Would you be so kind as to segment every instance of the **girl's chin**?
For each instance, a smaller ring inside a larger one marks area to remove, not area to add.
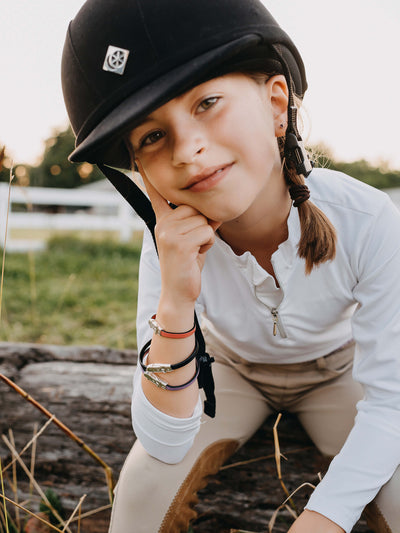
[[[252,204],[252,200],[255,200],[244,194],[242,196],[232,195],[226,195],[221,202],[216,203],[216,205],[208,205],[207,210],[210,214],[209,218],[213,218],[213,213],[222,222],[230,222],[242,216],[248,211]]]
[[[227,223],[232,222],[240,218],[247,210],[235,210],[233,209],[229,211],[223,210],[214,211],[208,210],[205,212],[201,213],[210,220],[217,221],[223,224]]]
[[[231,222],[237,219],[247,212],[249,208],[243,197],[241,199],[237,198],[227,203],[227,198],[224,196],[218,199],[214,198],[208,198],[201,202],[188,202],[189,205],[198,211],[208,219],[213,221],[217,221],[221,223]],[[173,201],[169,201],[170,204],[175,205]]]

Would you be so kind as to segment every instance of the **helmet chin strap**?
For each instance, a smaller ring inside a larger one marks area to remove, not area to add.
[[[156,220],[155,214],[150,201],[140,188],[127,176],[120,171],[102,164],[97,164],[98,167],[131,206],[138,215],[144,221],[152,236],[157,251],[157,248],[154,231]],[[212,418],[215,418],[216,402],[214,391],[214,382],[211,365],[214,360],[206,351],[205,341],[195,312],[194,319],[196,327],[195,333],[199,349],[196,357],[199,367],[198,383],[199,387],[204,389],[206,399],[204,403],[204,413]]]
[[[285,140],[284,153],[287,160],[291,162],[294,166],[298,175],[303,175],[305,179],[311,172],[313,167],[304,146],[303,141],[299,133],[297,126],[297,108],[294,103],[292,81],[289,68],[285,59],[281,54],[279,50],[279,45],[272,45],[279,58],[288,86],[288,109],[287,113],[288,117],[287,127]]]

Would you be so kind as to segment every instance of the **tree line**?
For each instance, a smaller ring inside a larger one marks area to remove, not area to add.
[[[68,161],[68,155],[74,150],[74,136],[70,128],[63,131],[57,131],[46,141],[44,151],[40,163],[35,166],[20,164],[15,165],[14,172],[17,184],[24,186],[56,187],[63,188],[73,188],[88,183],[100,180],[104,177],[97,167],[87,163],[74,164]],[[338,161],[332,155],[329,149],[323,146],[310,147],[310,152],[319,154],[315,159],[316,166],[322,166],[343,172],[379,189],[400,187],[400,170],[391,170],[384,164],[376,166],[364,159],[348,162]],[[9,166],[11,164],[6,152],[4,161],[0,173],[0,181],[8,182],[10,174]]]
[[[75,139],[70,127],[62,131],[55,131],[53,135],[45,141],[45,146],[41,160],[36,166],[23,164],[14,164],[13,172],[16,184],[26,186],[68,188],[74,188],[85,184],[103,179],[104,177],[97,167],[88,163],[72,163],[68,160],[68,156],[73,150],[75,146]],[[4,182],[8,182],[10,178],[10,166],[11,162],[7,155],[7,148],[6,155],[0,174],[0,181]]]

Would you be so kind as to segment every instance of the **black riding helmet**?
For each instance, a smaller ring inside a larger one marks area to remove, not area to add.
[[[154,238],[155,215],[149,200],[134,182],[115,168],[130,169],[131,161],[125,141],[126,134],[143,118],[163,104],[193,87],[211,78],[234,71],[255,71],[284,74],[289,87],[288,123],[286,133],[285,156],[294,163],[297,173],[307,175],[311,169],[297,130],[293,93],[302,98],[307,87],[303,63],[296,47],[259,0],[87,0],[69,27],[64,48],[62,63],[62,81],[64,97],[71,124],[76,137],[76,148],[70,156],[72,162],[86,161],[96,164],[146,223]],[[211,417],[215,416],[214,384],[211,369],[212,358],[207,354],[204,339],[195,315],[198,351],[196,357],[200,369],[198,383],[205,393],[204,412]]]
[[[67,110],[76,139],[76,147],[69,159],[74,162],[85,161],[129,169],[132,162],[122,137],[141,119],[166,102],[207,79],[232,71],[248,67],[285,74],[289,87],[302,99],[307,86],[303,62],[294,44],[259,0],[88,0],[70,24],[65,43],[62,62],[62,85]]]

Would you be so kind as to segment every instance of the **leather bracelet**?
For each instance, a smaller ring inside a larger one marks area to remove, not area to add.
[[[189,330],[185,332],[179,333],[171,332],[164,330],[156,320],[156,315],[153,315],[149,320],[149,325],[155,332],[157,334],[163,337],[175,339],[180,339],[188,337],[194,333],[196,329],[196,324]]]
[[[144,359],[148,356],[151,341],[145,345],[140,354],[140,364],[145,377],[156,386],[165,390],[175,391],[184,389],[192,384],[198,377],[200,369],[197,359],[196,360],[196,370],[194,376],[187,382],[182,385],[172,386],[157,376],[156,373],[167,373],[183,366],[192,360],[198,354],[198,346],[196,341],[195,349],[187,359],[180,363],[174,365],[166,364],[160,364],[156,363],[147,365],[144,364]]]
[[[173,364],[161,363],[152,363],[146,366],[143,361],[150,349],[151,344],[151,340],[145,344],[140,352],[139,358],[139,362],[143,371],[144,372],[148,371],[156,373],[167,373],[183,367],[188,364],[197,356],[199,348],[198,342],[196,338],[195,340],[195,346],[193,351],[187,358],[182,361]]]

